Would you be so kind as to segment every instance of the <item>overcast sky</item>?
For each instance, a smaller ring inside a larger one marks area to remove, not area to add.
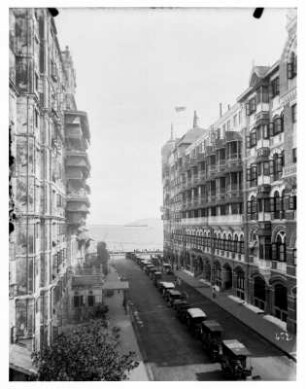
[[[188,9],[178,10],[122,9],[83,9],[61,9],[56,21],[61,48],[69,46],[73,57],[77,78],[77,99],[78,109],[88,111],[91,136],[89,155],[92,167],[89,183],[91,187],[91,213],[88,219],[88,224],[124,223],[143,218],[154,217],[161,218],[159,209],[162,203],[161,166],[160,149],[169,138],[172,121],[176,137],[181,135],[192,126],[193,110],[197,110],[201,127],[205,128],[218,117],[219,103],[234,104],[238,95],[247,88],[252,65],[271,65],[280,58],[286,39],[286,9],[266,9],[261,19],[257,20],[252,17],[253,9]],[[175,113],[174,106],[187,106],[185,113]]]

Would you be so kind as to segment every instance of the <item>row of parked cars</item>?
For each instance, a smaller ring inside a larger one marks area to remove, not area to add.
[[[242,343],[236,339],[226,340],[223,339],[223,327],[215,320],[208,320],[206,313],[200,307],[194,307],[189,303],[185,294],[176,288],[176,278],[169,263],[164,263],[160,266],[155,266],[150,260],[135,256],[135,260],[152,281],[162,295],[168,306],[174,309],[176,315],[179,320],[186,324],[191,333],[201,341],[204,349],[213,362],[219,362],[225,377],[229,379],[245,379],[252,374],[252,368],[247,366],[249,364],[248,357],[250,353]]]

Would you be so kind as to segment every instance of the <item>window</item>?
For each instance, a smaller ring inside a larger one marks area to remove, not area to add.
[[[252,113],[256,112],[256,97],[253,97],[253,99],[251,99],[249,103],[250,105],[250,115],[252,115]]]
[[[95,297],[93,295],[89,295],[88,298],[88,306],[94,306],[95,302]]]
[[[83,305],[83,296],[76,296],[78,295],[74,296],[74,307],[79,307]]]
[[[235,114],[233,118],[233,126],[236,127],[237,123],[237,114]]]
[[[281,177],[284,164],[284,156],[283,152],[279,154],[275,153],[272,160],[270,160],[270,173],[271,177],[275,182],[275,180],[279,180]]]
[[[274,124],[274,129],[273,134],[274,136],[282,132],[283,132],[283,121],[282,117],[276,117],[273,122]]]
[[[296,123],[297,119],[297,104],[293,104],[295,105],[292,105],[291,110],[292,123]]]
[[[295,54],[296,53],[292,53],[291,55],[290,62],[287,63],[287,77],[288,79],[292,79],[296,77],[297,73],[297,58]]]
[[[292,150],[292,162],[295,163],[297,162],[297,150],[298,149],[294,148]]]
[[[271,90],[270,88],[271,96],[272,98],[277,97],[275,96],[279,95],[279,77],[278,77],[273,80],[272,79],[271,86]]]
[[[296,210],[297,206],[297,197],[295,196],[290,196],[289,199],[289,210]]]
[[[266,124],[262,126],[263,130],[262,129],[263,139],[269,139],[269,126]]]

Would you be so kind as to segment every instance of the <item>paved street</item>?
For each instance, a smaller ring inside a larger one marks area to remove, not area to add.
[[[114,260],[114,264],[120,274],[128,277],[130,285],[130,297],[138,313],[137,318],[138,336],[141,350],[148,369],[151,373],[154,380],[185,380],[223,380],[220,365],[216,363],[211,363],[201,347],[200,341],[193,338],[185,327],[175,316],[173,310],[167,307],[162,297],[151,281],[133,261],[121,258]],[[295,363],[284,355],[277,349],[250,329],[226,312],[212,301],[207,299],[196,290],[184,283],[179,288],[183,290],[188,294],[188,298],[192,305],[202,308],[207,314],[209,318],[213,318],[219,321],[225,330],[225,339],[236,338],[244,343],[252,355],[253,375],[258,375],[265,380],[289,380],[295,378]]]

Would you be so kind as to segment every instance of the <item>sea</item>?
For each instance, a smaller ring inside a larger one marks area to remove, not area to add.
[[[123,251],[146,250],[163,250],[163,230],[162,223],[155,223],[152,225],[141,225],[137,226],[117,225],[88,225],[90,237],[96,241],[103,241],[107,244],[107,249],[113,251]]]

